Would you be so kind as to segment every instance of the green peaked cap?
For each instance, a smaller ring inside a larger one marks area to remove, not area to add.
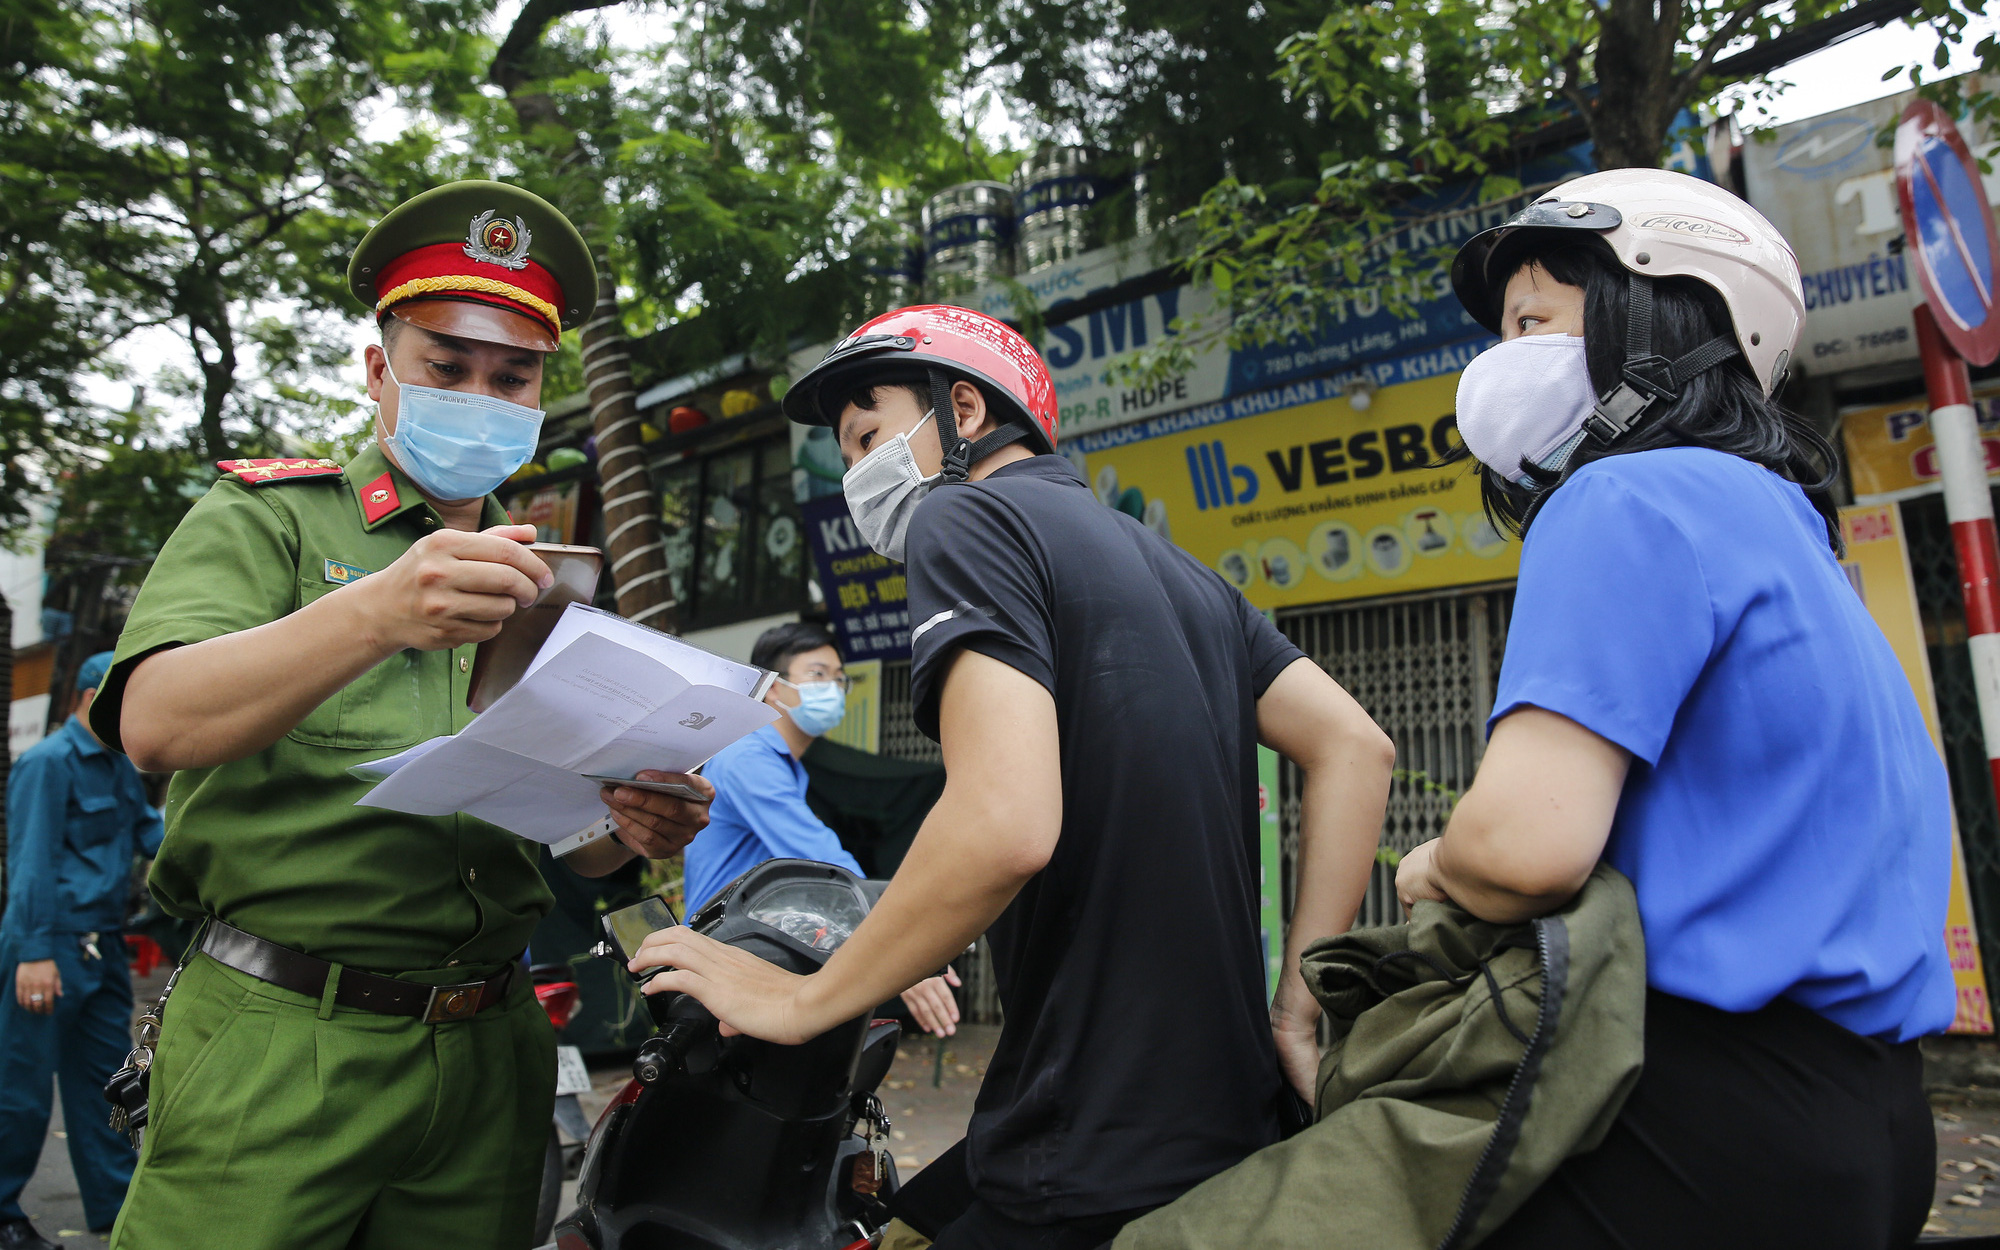
[[[543,285],[527,266],[540,266],[559,288],[560,299],[551,299],[564,331],[580,325],[596,300],[596,269],[581,233],[560,210],[533,192],[492,180],[461,180],[427,190],[397,206],[376,223],[359,244],[348,268],[348,283],[353,296],[372,312],[389,291],[377,285],[386,268],[391,270],[392,290],[403,259],[418,249],[446,244],[460,244],[457,254],[442,250],[415,271],[441,283],[443,278],[433,273],[439,262],[449,262],[455,271],[480,279],[517,285],[531,292]],[[435,292],[448,299],[458,293],[442,285]]]

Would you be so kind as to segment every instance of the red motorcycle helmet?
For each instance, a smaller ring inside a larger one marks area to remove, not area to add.
[[[837,428],[840,406],[861,385],[927,378],[946,453],[944,470],[948,478],[963,478],[968,466],[1010,442],[1025,441],[1037,452],[1055,452],[1058,407],[1053,382],[1040,355],[1026,339],[999,320],[969,309],[947,305],[920,305],[899,309],[870,320],[836,345],[783,396],[786,417],[797,423]],[[979,385],[995,413],[999,429],[974,445],[957,435],[955,415],[949,401],[950,386],[961,379]]]

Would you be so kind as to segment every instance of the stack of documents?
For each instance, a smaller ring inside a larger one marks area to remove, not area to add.
[[[431,739],[397,755],[351,769],[356,776],[379,782],[358,804],[421,815],[469,814],[539,842],[554,844],[605,818],[599,783],[591,775],[630,778],[643,769],[688,773],[733,741],[777,719],[777,712],[761,700],[773,678],[763,670],[724,659],[674,638],[582,604],[571,604],[520,681],[459,734]]]

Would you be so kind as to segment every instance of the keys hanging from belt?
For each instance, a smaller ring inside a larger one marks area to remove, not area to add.
[[[80,945],[85,958],[91,960],[101,960],[103,956],[98,946],[99,932],[92,931],[81,936]]]
[[[113,1131],[128,1136],[135,1150],[140,1148],[143,1131],[149,1120],[150,1071],[160,1036],[165,1007],[185,963],[177,965],[162,988],[159,998],[139,1017],[134,1026],[135,1044],[122,1067],[107,1080],[104,1097],[111,1105],[109,1124]]]

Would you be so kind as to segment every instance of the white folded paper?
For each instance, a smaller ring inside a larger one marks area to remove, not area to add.
[[[584,774],[630,777],[643,769],[688,773],[733,741],[776,719],[777,712],[761,700],[769,675],[583,605],[571,605],[521,681],[458,734],[429,740],[396,755],[353,768],[355,776],[381,780],[358,804],[423,815],[464,812],[533,840],[553,844],[604,818],[599,784]]]

